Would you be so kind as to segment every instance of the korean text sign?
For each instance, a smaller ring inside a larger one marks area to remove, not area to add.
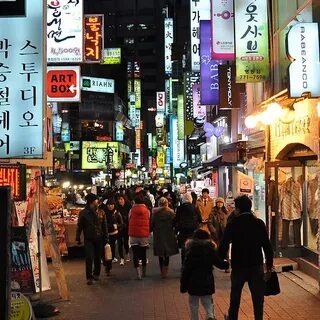
[[[200,82],[200,73],[198,72],[186,72],[185,75],[185,82],[184,80],[185,86],[185,101],[186,99],[185,106],[185,114],[186,120],[190,120],[193,121],[194,118],[193,113],[193,92],[192,88],[194,84],[199,84]]]
[[[224,62],[221,60],[211,60],[211,22],[208,20],[200,20],[200,37],[201,41],[200,46],[200,63],[201,61],[200,70],[200,79],[201,101],[201,105],[219,105],[219,85],[218,70],[218,66]]]
[[[103,51],[103,60],[102,64],[121,64],[121,48],[105,48]]]
[[[261,82],[267,80],[269,77],[269,54],[268,31],[267,6],[267,0],[234,0],[235,6],[235,30],[236,52],[236,82],[244,83],[251,82]]]
[[[25,165],[5,164],[1,164],[0,167],[0,186],[11,186],[13,200],[18,200],[20,201],[25,200],[26,196],[26,169]]]
[[[164,29],[165,49],[165,53],[164,51],[165,57],[165,73],[167,74],[171,74],[172,72],[172,63],[171,56],[172,52],[173,34],[173,19],[171,18],[165,18],[164,21]]]
[[[200,71],[200,20],[210,20],[211,16],[210,11],[210,0],[190,0],[190,16],[191,50],[191,71]]]
[[[82,62],[83,60],[83,0],[47,0],[47,61],[50,63],[61,63],[65,62],[69,63]]]
[[[102,59],[103,45],[104,15],[85,15],[84,22],[85,20],[85,50],[84,54],[85,62],[100,63]]]
[[[43,125],[44,111],[43,106],[45,105],[44,90],[45,77],[44,66],[44,33],[43,22],[44,16],[43,1],[37,0],[31,1],[27,1],[26,16],[20,17],[0,18],[0,158],[43,158]]]

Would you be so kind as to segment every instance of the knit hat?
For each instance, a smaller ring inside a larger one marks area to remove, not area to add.
[[[220,197],[218,197],[215,202],[218,203],[218,202],[222,202],[224,205],[225,200],[224,202],[224,198]]]
[[[92,193],[88,193],[90,194],[87,194],[85,198],[86,198],[86,200],[87,204],[91,204],[93,202],[98,199],[98,196]]]

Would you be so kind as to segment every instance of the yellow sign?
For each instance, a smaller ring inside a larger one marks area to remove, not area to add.
[[[134,85],[135,103],[135,107],[138,109],[142,108],[141,107],[141,80],[139,79],[135,79],[134,81]],[[132,92],[132,81],[128,81],[128,92]]]
[[[32,309],[31,305],[29,301],[24,295],[20,293],[12,292],[11,295],[11,309],[10,320],[31,320],[32,318]]]
[[[101,64],[109,64],[107,65],[114,64],[121,64],[121,48],[107,48],[103,50],[103,63]]]
[[[82,169],[86,169],[101,170],[108,168],[113,169],[121,168],[121,165],[119,155],[119,142],[93,141],[82,141]]]
[[[157,150],[157,167],[159,168],[163,168],[165,163],[165,153],[163,148],[162,147],[158,147]]]

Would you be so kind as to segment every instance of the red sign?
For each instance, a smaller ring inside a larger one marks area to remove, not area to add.
[[[79,86],[80,80],[80,66],[50,66],[47,70],[47,96],[49,102],[80,102],[80,90]]]
[[[110,142],[112,141],[112,137],[110,136],[96,136],[96,141],[105,141]]]
[[[85,62],[100,63],[102,59],[103,41],[104,15],[85,15],[85,58]]]
[[[10,186],[12,190],[13,199],[15,200],[19,200],[20,201],[25,200],[26,196],[26,166],[24,165],[4,164],[0,164],[0,186]]]

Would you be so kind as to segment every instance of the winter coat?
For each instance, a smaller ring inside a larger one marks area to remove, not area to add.
[[[174,221],[176,232],[179,232],[178,237],[179,248],[180,247],[182,247],[188,238],[191,238],[194,232],[198,227],[200,222],[201,222],[201,217],[199,211],[195,209],[194,205],[190,203],[184,203],[178,207],[176,213],[176,215]]]
[[[220,259],[217,254],[211,241],[209,240],[200,240],[196,239],[188,241],[186,248],[186,254],[181,273],[180,284],[180,290],[182,293],[187,292],[191,295],[201,296],[214,294],[215,288],[213,272],[213,265],[221,269],[227,269],[229,265],[228,263]]]
[[[131,207],[130,203],[126,202],[123,207],[119,205],[116,207],[118,212],[121,214],[123,221],[123,228],[127,230],[128,230],[129,220],[129,214]]]
[[[107,209],[106,208],[106,213],[107,223],[109,235],[113,235],[119,233],[121,233],[123,229],[123,220],[121,214],[116,210],[115,209],[111,211]]]
[[[131,209],[129,215],[129,231],[128,233],[130,237],[145,238],[149,237],[150,233],[150,212],[146,206],[145,204],[134,204]]]
[[[200,197],[196,202],[196,206],[200,213],[201,217],[202,220],[200,225],[200,229],[207,231],[209,234],[210,232],[208,225],[209,217],[212,212],[214,205],[213,199],[209,197],[208,196],[207,203],[205,206],[204,199],[201,195]]]
[[[155,256],[166,257],[174,255],[179,252],[175,235],[174,230],[174,220],[175,214],[169,207],[165,207],[154,208],[152,214],[152,223],[151,223],[153,234],[153,248]]]
[[[208,226],[212,237],[214,241],[218,244],[221,240],[222,238],[227,224],[228,212],[225,207],[222,207],[221,209],[216,206],[213,209],[212,213],[210,214],[209,219]]]

